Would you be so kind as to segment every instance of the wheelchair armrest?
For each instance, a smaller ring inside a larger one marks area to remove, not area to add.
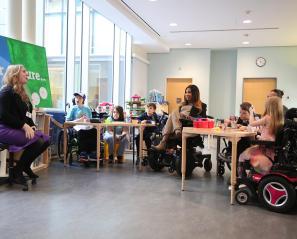
[[[252,140],[249,142],[253,145],[258,145],[272,148],[273,147],[275,146],[275,141],[271,141],[259,140]]]
[[[182,125],[182,127],[193,127],[193,121],[188,119],[180,119],[180,121]]]

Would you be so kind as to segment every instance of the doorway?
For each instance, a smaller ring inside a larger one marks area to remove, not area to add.
[[[267,96],[267,95],[271,90],[276,88],[276,83],[277,79],[275,78],[244,78],[243,83],[243,101],[246,101],[251,103],[255,108],[257,113],[262,114],[264,113],[265,103]]]
[[[166,91],[166,99],[169,103],[169,109],[168,107],[169,113],[170,113],[174,110],[178,108],[178,106],[184,99],[184,95],[185,89],[188,85],[192,84],[192,78],[167,78]]]

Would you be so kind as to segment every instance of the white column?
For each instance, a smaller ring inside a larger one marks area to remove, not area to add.
[[[20,40],[22,39],[22,0],[9,0],[8,3],[8,20],[7,24],[8,28],[8,37]]]
[[[36,35],[35,37],[36,31],[36,0],[22,0],[22,39],[23,41],[28,42],[34,44],[36,43]]]

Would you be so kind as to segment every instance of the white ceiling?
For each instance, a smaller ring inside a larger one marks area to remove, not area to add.
[[[288,46],[297,45],[297,0],[158,0],[153,2],[149,0],[85,0],[103,15],[119,25],[133,35],[134,43],[139,45],[149,52],[162,52],[167,51],[171,48],[226,48],[249,47],[276,46]],[[112,14],[105,11],[99,2],[104,2],[109,5],[114,11]],[[242,21],[246,19],[252,20],[252,24],[243,24]],[[168,26],[171,22],[178,23],[176,27]],[[250,45],[243,45],[242,41],[249,41]],[[185,46],[185,43],[191,43],[191,46]]]

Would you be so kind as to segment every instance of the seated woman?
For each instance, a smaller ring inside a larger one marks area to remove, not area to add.
[[[118,149],[117,156],[118,163],[123,163],[123,157],[124,151],[127,146],[129,142],[129,129],[128,127],[118,126],[108,126],[103,138],[107,143],[108,144],[109,154],[109,163],[113,163],[113,159],[114,155],[113,156],[114,148],[114,140],[113,136],[115,131],[116,136],[115,141],[120,144],[119,145]],[[125,121],[123,108],[120,106],[115,106],[112,112],[112,116],[105,121],[109,122],[113,122],[120,121],[124,122]]]
[[[256,121],[255,122],[254,115],[254,109],[252,106],[250,109],[250,116],[249,125],[253,127],[258,126],[260,127],[261,134],[259,140],[271,141],[275,141],[275,137],[279,129],[283,126],[284,122],[283,113],[283,108],[281,100],[279,97],[269,97],[265,104],[265,111],[262,118]],[[270,169],[272,165],[274,158],[274,149],[267,149],[258,145],[254,145],[245,150],[239,157],[239,161],[238,174],[240,178],[245,176],[244,162],[250,160],[251,164],[255,170],[261,173],[267,173]]]
[[[203,103],[200,99],[200,93],[198,87],[195,85],[189,85],[185,90],[184,97],[184,101],[179,108],[170,114],[167,121],[165,126],[162,131],[162,139],[158,146],[151,146],[156,150],[160,151],[165,150],[168,139],[170,135],[174,133],[176,136],[181,137],[182,126],[181,119],[206,118],[207,105]]]
[[[31,164],[39,155],[45,151],[50,144],[48,136],[37,130],[32,118],[32,110],[33,108],[29,98],[25,91],[24,85],[28,82],[28,74],[23,65],[9,65],[3,78],[4,84],[0,92],[0,142],[10,145],[9,150],[11,152],[18,152],[24,150],[14,169],[14,179],[16,183],[25,184],[26,182],[22,172],[24,172],[31,178],[39,178],[31,169]]]

